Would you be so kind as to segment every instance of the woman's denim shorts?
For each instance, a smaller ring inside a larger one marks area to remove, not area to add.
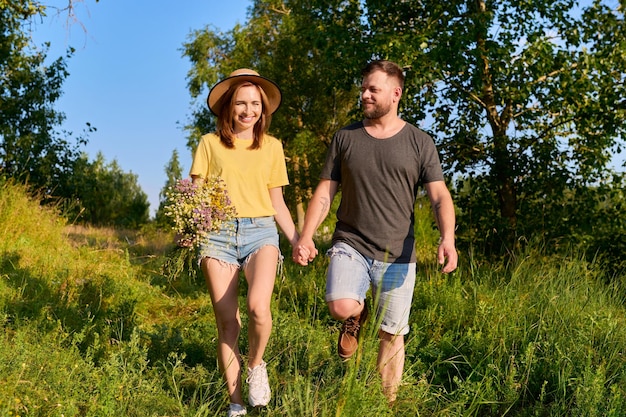
[[[249,259],[249,257],[265,246],[275,246],[279,251],[280,258],[279,237],[275,221],[273,216],[266,217],[246,218],[237,218],[231,221],[224,222],[218,232],[209,234],[199,246],[198,253],[198,264],[206,257],[213,258],[238,267],[242,268]]]
[[[340,299],[353,299],[361,303],[365,300],[367,291],[371,288],[377,313],[377,320],[381,320],[380,329],[387,333],[394,335],[404,335],[408,333],[409,327],[408,323],[416,277],[416,263],[390,263],[374,260],[364,256],[348,244],[341,242],[337,242],[328,250],[327,255],[331,258],[327,273],[326,294],[325,300],[328,302]]]

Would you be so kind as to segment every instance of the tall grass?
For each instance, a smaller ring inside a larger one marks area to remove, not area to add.
[[[419,269],[407,346],[406,369],[396,404],[390,408],[385,402],[376,368],[376,329],[371,321],[366,324],[362,346],[355,359],[342,363],[335,354],[339,324],[330,317],[324,302],[326,258],[322,255],[306,268],[286,261],[283,273],[277,280],[273,305],[274,328],[266,356],[274,398],[265,410],[250,410],[250,416],[626,416],[626,366],[624,358],[626,343],[623,277],[605,277],[598,266],[573,253],[568,257],[543,257],[540,246],[529,250],[507,264],[482,264],[462,254],[460,270],[448,276],[440,275],[435,259],[436,235],[427,203],[419,207],[418,238]],[[0,325],[0,416],[224,416],[228,401],[217,367],[215,318],[201,278],[182,268],[175,280],[162,268],[171,249],[171,236],[150,229],[139,232],[71,227],[55,213],[30,200],[22,187],[0,182]],[[245,355],[249,346],[242,337],[241,348]],[[241,281],[242,306],[246,282]],[[322,254],[327,243],[319,242]]]

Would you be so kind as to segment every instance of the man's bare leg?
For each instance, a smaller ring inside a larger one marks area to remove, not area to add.
[[[380,330],[379,335],[380,340],[378,358],[378,369],[382,379],[382,386],[383,392],[390,404],[395,402],[397,393],[401,380],[404,366],[405,356],[404,335],[393,335]]]

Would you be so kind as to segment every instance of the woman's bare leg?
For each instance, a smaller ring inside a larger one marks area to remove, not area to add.
[[[241,328],[241,323],[238,305],[238,267],[212,258],[203,258],[201,266],[212,302],[216,319],[218,334],[217,353],[219,367],[225,378],[231,403],[243,404],[241,389],[242,385],[241,376],[241,357],[238,345],[238,339]]]
[[[244,269],[248,285],[247,305],[249,317],[248,335],[249,339],[249,352],[248,367],[252,369],[261,363],[272,329],[272,319],[270,306],[275,280],[279,253],[276,247],[268,245],[263,247],[251,256]]]

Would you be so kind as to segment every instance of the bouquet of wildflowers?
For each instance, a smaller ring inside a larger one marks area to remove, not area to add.
[[[213,177],[200,184],[195,184],[189,179],[178,180],[175,185],[169,188],[166,194],[166,203],[164,211],[165,215],[172,219],[174,229],[177,235],[177,244],[182,247],[196,247],[199,243],[209,232],[218,230],[223,222],[232,219],[236,214],[226,190],[224,181],[218,177]]]

